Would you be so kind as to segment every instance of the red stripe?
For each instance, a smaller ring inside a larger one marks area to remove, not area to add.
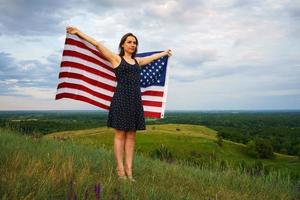
[[[60,72],[59,74],[59,78],[72,78],[85,81],[86,82],[90,84],[107,90],[113,92],[115,92],[115,87],[109,85],[92,79],[87,77],[83,75],[70,72]]]
[[[100,103],[88,98],[83,96],[70,93],[61,93],[56,95],[56,100],[64,98],[68,98],[76,100],[80,100],[81,101],[86,102],[99,107],[104,109],[109,110],[110,107],[106,105]]]
[[[116,81],[116,77],[110,75],[98,70],[87,66],[79,63],[67,61],[63,61],[62,63],[61,61],[61,67],[70,67],[80,69],[94,74],[108,79],[114,81]]]
[[[152,101],[147,100],[143,100],[142,102],[143,106],[149,106],[158,107],[162,107],[162,102]]]
[[[78,90],[86,92],[92,95],[97,97],[111,102],[112,98],[112,97],[105,95],[90,89],[82,85],[80,85],[72,83],[63,82],[58,85],[57,89],[63,88],[67,88],[78,89]]]
[[[88,61],[105,68],[106,69],[113,72],[113,69],[109,66],[102,62],[94,58],[84,54],[74,51],[68,50],[64,50],[63,52],[63,56],[68,56],[75,57]]]
[[[161,113],[155,112],[144,111],[144,116],[147,117],[157,118],[161,118]]]
[[[107,61],[107,59],[99,52],[101,51],[97,51],[89,47],[85,44],[82,42],[75,40],[71,38],[67,38],[65,42],[65,44],[73,45],[87,50],[91,52],[100,58]]]
[[[86,97],[80,95],[76,95],[71,93],[61,93],[56,95],[56,100],[64,98],[68,98],[85,102],[89,103],[96,106],[104,109],[109,110],[110,107],[95,101]],[[144,111],[144,116],[146,117],[159,118],[161,117],[161,113],[155,112]]]
[[[140,94],[145,95],[152,96],[163,97],[164,92],[160,91],[147,91],[143,92]]]

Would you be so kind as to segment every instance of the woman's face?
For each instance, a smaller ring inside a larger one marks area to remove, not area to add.
[[[132,54],[134,53],[137,47],[136,42],[136,41],[135,37],[132,36],[128,36],[125,41],[123,45],[121,46],[124,48],[124,52],[126,52]]]

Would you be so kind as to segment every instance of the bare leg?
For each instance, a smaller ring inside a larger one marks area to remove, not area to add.
[[[134,155],[134,151],[135,141],[136,132],[134,131],[128,131],[127,133],[126,131],[125,146],[125,171],[128,177],[131,177],[132,175],[132,163]]]
[[[117,167],[117,170],[118,176],[125,176],[123,161],[124,148],[125,138],[125,132],[120,130],[115,129],[114,144],[114,150]]]

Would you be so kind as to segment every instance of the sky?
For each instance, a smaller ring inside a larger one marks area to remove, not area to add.
[[[166,110],[239,110],[300,109],[300,1],[290,0],[224,0],[220,1],[189,0],[171,1],[151,0],[147,1],[129,0],[48,0],[0,0],[0,110],[55,110],[64,109],[71,110],[100,109],[86,103],[69,99],[54,101],[58,79],[58,75],[66,33],[65,26],[72,25],[101,42],[113,52],[118,53],[118,45],[121,37],[128,32],[134,33],[139,39],[139,52],[155,51],[168,49],[172,49],[173,54],[169,62],[170,72]]]

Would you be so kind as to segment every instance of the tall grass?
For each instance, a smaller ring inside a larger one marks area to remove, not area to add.
[[[299,198],[296,188],[291,182],[288,176],[282,176],[278,173],[272,173],[262,176],[250,176],[245,172],[228,167],[220,169],[220,168],[202,165],[197,168],[179,164],[172,164],[136,155],[134,162],[134,173],[137,183],[117,181],[113,152],[111,150],[75,144],[70,141],[60,141],[22,136],[10,131],[0,130],[0,198],[5,199],[74,199],[96,199],[95,186],[100,185],[100,199],[223,199],[273,199],[295,199]]]

